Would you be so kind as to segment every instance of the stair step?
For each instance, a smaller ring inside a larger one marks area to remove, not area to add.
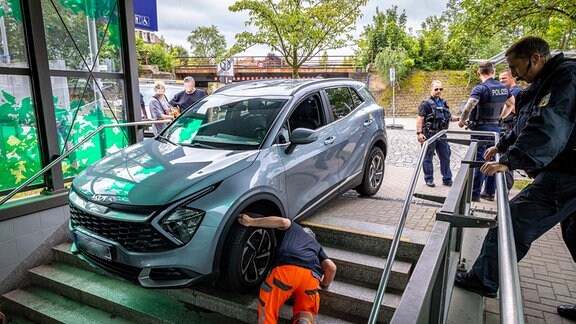
[[[110,313],[100,310],[38,287],[31,286],[6,293],[3,298],[6,303],[5,307],[9,312],[14,313],[22,314],[32,321],[40,323],[111,323],[132,323],[127,320]]]
[[[132,321],[140,323],[156,323],[163,322],[168,323],[181,322],[196,323],[203,322],[207,323],[230,322],[229,318],[199,309],[192,309],[180,301],[168,299],[152,290],[148,290],[132,283],[109,278],[93,272],[59,263],[44,265],[29,270],[34,283],[57,292],[69,298],[106,311],[112,313],[117,313]]]
[[[253,323],[257,317],[258,302],[256,293],[250,296],[232,293],[219,288],[214,285],[205,285],[196,289],[185,288],[179,289],[158,289],[153,292],[162,295],[162,297],[178,300],[193,308],[199,308],[226,315],[238,321],[249,323]],[[116,276],[92,267],[70,252],[71,243],[66,243],[54,247],[55,259],[59,262],[96,273],[112,279],[117,278]],[[321,314],[318,317],[318,323],[345,324],[351,322]],[[284,306],[280,311],[280,322],[289,323],[292,316],[292,308],[289,306]],[[133,285],[138,289],[144,289],[135,284],[122,279],[117,280],[126,284]]]
[[[320,312],[331,314],[340,318],[354,322],[361,323],[365,323],[369,317],[376,293],[376,289],[368,288],[341,281],[335,280],[327,290],[321,290],[321,303]],[[401,294],[386,292],[379,313],[378,322],[389,323],[391,318],[401,299]]]
[[[366,254],[377,256],[386,256],[389,250],[392,241],[395,228],[387,225],[377,224],[360,221],[355,221],[338,217],[330,217],[324,215],[320,216],[314,216],[307,220],[299,223],[303,226],[310,227],[314,232],[318,241],[323,244],[340,247],[346,247],[346,249]],[[401,237],[396,258],[400,260],[404,260],[417,261],[430,234],[426,232],[405,229]]]
[[[346,250],[325,245],[323,248],[327,255],[335,262],[338,267],[336,277],[339,279],[350,279],[354,281],[361,282],[372,288],[377,288],[381,278],[386,261],[386,258]],[[412,263],[410,262],[395,260],[392,266],[392,271],[388,283],[388,288],[400,290],[404,290],[409,280],[412,269]]]
[[[21,315],[13,313],[7,312],[9,313],[5,313],[6,319],[6,323],[9,324],[34,324],[37,322],[34,322],[26,318]]]

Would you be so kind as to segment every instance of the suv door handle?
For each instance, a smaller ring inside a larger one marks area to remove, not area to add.
[[[374,119],[370,119],[366,120],[363,124],[364,126],[366,127],[373,123],[374,121]]]
[[[324,141],[324,143],[325,145],[329,145],[334,143],[335,139],[335,138],[336,137],[332,136],[328,138]]]

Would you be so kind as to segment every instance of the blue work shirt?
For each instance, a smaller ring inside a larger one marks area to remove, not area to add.
[[[290,227],[284,231],[278,231],[279,236],[283,236],[279,245],[277,252],[277,257],[274,266],[287,265],[292,265],[297,266],[311,270],[316,278],[321,280],[323,273],[321,263],[328,258],[322,247],[313,236],[305,232],[303,228],[297,223],[291,222]]]

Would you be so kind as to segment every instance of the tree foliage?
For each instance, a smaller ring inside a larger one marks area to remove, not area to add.
[[[190,47],[194,56],[209,58],[214,58],[222,56],[226,49],[226,41],[224,36],[220,33],[215,25],[207,27],[205,26],[200,26],[191,32],[187,39],[191,45]]]
[[[356,21],[361,15],[361,7],[366,4],[367,0],[332,1],[320,0],[272,0],[268,1],[248,0],[240,0],[229,7],[229,11],[236,12],[247,11],[250,17],[244,25],[255,27],[256,31],[245,31],[236,35],[236,43],[231,50],[231,55],[240,52],[254,45],[260,44],[267,45],[282,55],[288,65],[292,67],[294,77],[298,77],[298,70],[304,63],[324,50],[342,48],[353,39],[349,32],[354,31]]]
[[[375,67],[378,72],[387,82],[391,82],[389,72],[391,67],[395,69],[395,75],[397,80],[401,80],[407,76],[410,70],[410,69],[414,67],[414,60],[410,58],[407,51],[403,48],[398,48],[386,47],[377,54],[374,63]]]

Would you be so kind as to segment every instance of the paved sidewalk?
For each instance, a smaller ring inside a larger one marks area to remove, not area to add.
[[[572,323],[557,315],[556,306],[560,304],[576,304],[576,268],[562,240],[559,224],[533,243],[530,253],[519,263],[519,271],[527,323]],[[379,192],[373,198],[360,198],[352,191],[335,200],[328,206],[319,211],[317,215],[327,215],[395,226],[401,214],[403,204],[419,153],[420,145],[416,142],[415,127],[415,118],[397,118],[396,123],[404,123],[405,130],[388,130],[389,146],[384,182]],[[430,232],[434,224],[435,214],[442,205],[415,198],[410,208],[405,226],[406,229]],[[436,180],[436,188],[425,187],[421,173],[416,189],[416,193],[425,193],[443,196],[447,194],[449,188],[441,185],[439,169],[435,169]],[[485,323],[499,323],[499,301],[495,299],[485,299],[486,310]],[[452,170],[455,175],[467,147],[452,144]],[[494,214],[496,210],[495,202],[482,201],[478,203],[473,203],[472,208],[477,214]],[[512,196],[519,191],[513,189]],[[518,173],[515,178],[522,178]]]

